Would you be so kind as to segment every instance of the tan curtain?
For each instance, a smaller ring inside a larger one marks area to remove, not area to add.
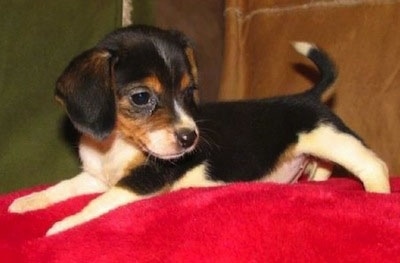
[[[225,46],[223,71],[219,98],[224,100],[261,97],[287,94],[308,89],[318,78],[318,74],[309,62],[292,50],[290,42],[297,40],[314,42],[325,49],[337,63],[339,70],[339,76],[335,85],[336,91],[332,104],[333,110],[339,114],[350,127],[362,136],[371,147],[388,162],[392,174],[400,174],[400,99],[400,1],[379,0],[375,1],[363,0],[333,0],[329,1],[281,0],[227,0],[225,8]]]

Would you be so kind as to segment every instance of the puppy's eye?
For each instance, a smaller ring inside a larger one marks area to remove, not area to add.
[[[157,95],[151,88],[137,84],[134,84],[125,88],[127,89],[121,89],[119,95],[123,101],[128,101],[128,107],[124,102],[124,110],[128,110],[131,113],[142,117],[149,116],[159,107],[160,101]]]
[[[192,97],[194,94],[195,90],[197,90],[197,87],[194,85],[189,86],[188,88],[186,88],[185,92],[185,96],[190,97]]]
[[[149,104],[151,96],[151,94],[147,91],[142,91],[135,93],[132,96],[131,94],[131,99],[133,103],[139,106],[143,106]]]
[[[157,104],[157,99],[155,95],[149,88],[145,87],[137,87],[130,92],[130,99],[133,105],[138,107],[141,108],[150,106],[153,107]]]

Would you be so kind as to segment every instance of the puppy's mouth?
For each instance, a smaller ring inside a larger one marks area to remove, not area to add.
[[[191,152],[196,147],[193,147],[193,149],[183,150],[181,152],[175,153],[165,154],[161,154],[154,152],[150,150],[147,150],[148,153],[153,156],[160,159],[167,160],[171,160],[178,159],[182,157],[186,154]]]
[[[182,157],[186,154],[192,152],[196,148],[198,143],[199,137],[197,129],[183,129],[172,133],[161,130],[153,132],[148,135],[150,141],[146,144],[142,144],[145,151],[151,155],[157,158],[167,160],[177,159]]]

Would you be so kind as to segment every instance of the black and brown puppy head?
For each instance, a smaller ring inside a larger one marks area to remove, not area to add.
[[[176,31],[169,31],[147,26],[132,26],[116,30],[108,35],[95,47],[82,53],[73,60],[58,79],[56,87],[56,98],[63,103],[70,118],[78,130],[101,140],[115,130],[120,133],[128,140],[145,151],[157,157],[165,159],[176,158],[194,149],[198,140],[198,129],[191,115],[196,108],[197,98],[197,70],[192,47],[184,35]]]

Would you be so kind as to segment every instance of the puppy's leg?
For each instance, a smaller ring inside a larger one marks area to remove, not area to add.
[[[333,164],[330,162],[326,161],[318,160],[314,158],[314,159],[310,161],[305,170],[305,174],[307,174],[310,181],[325,181],[331,176],[333,168]]]
[[[42,191],[33,193],[19,198],[13,201],[11,205],[9,206],[8,211],[14,213],[22,213],[35,210],[46,208],[56,203],[69,199],[69,198],[85,194],[98,193],[105,192],[108,188],[108,186],[96,178],[85,172],[83,172],[70,179],[62,181],[61,182]]]
[[[299,139],[296,148],[296,152],[309,154],[320,158],[329,160],[343,166],[345,168],[351,172],[361,180],[367,192],[386,193],[390,193],[390,186],[388,176],[388,170],[385,163],[375,155],[376,154],[363,145],[361,141],[349,134],[341,132],[329,125],[324,124],[308,133],[303,133],[299,135]]]
[[[139,195],[128,189],[121,187],[114,186],[109,190],[92,201],[85,207],[79,212],[71,216],[67,217],[56,223],[47,231],[46,236],[54,235],[55,234],[67,230],[71,228],[82,224],[96,218],[109,212],[110,211],[127,204],[138,200],[143,199],[148,196]]]
[[[164,173],[171,173],[174,169],[155,169],[151,166],[145,166],[138,168],[132,176],[126,177],[119,182],[119,186],[115,186],[89,203],[83,210],[56,223],[49,229],[46,235],[52,235],[82,224],[101,216],[117,208],[130,203],[154,196],[163,191],[169,190],[172,191],[190,187],[206,187],[219,185],[223,183],[207,179],[207,163],[202,163],[189,170],[175,182],[171,184],[165,181]],[[153,178],[148,181],[150,177]]]
[[[331,176],[332,172],[333,165],[331,163],[330,166],[326,165],[318,165],[318,163],[315,171],[311,179],[313,181],[326,181]]]

